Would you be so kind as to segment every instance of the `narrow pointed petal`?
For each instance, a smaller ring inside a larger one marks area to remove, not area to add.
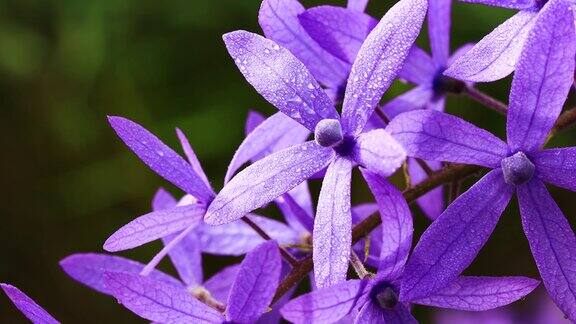
[[[294,299],[281,308],[280,312],[285,319],[294,323],[335,323],[347,315],[356,305],[361,304],[365,299],[364,295],[367,293],[366,289],[368,285],[366,280],[350,280],[333,286],[317,290]]]
[[[542,181],[550,183],[556,186],[576,191],[576,177],[572,176],[576,173],[576,147],[572,147],[568,148],[564,148],[544,150],[535,153],[531,156],[531,160],[536,167],[536,174]]]
[[[450,66],[451,65],[462,56],[472,49],[475,45],[474,43],[469,43],[465,44],[455,50],[450,58],[449,57],[448,66]]]
[[[343,128],[346,134],[358,134],[363,128],[384,94],[396,77],[415,40],[419,33],[427,10],[427,0],[401,0],[390,9],[366,39],[361,48],[353,65],[347,84],[342,115]]]
[[[380,258],[380,262],[378,268],[378,276],[389,281],[396,279],[402,272],[412,245],[413,224],[412,217],[409,207],[401,192],[385,178],[366,170],[362,169],[362,173],[379,206],[379,210],[382,223],[382,240]]]
[[[444,211],[444,186],[439,186],[416,200],[418,205],[429,219],[434,220]],[[427,174],[418,163],[415,159],[408,159],[408,170],[412,186],[414,186],[429,178]],[[425,161],[430,168],[435,171],[440,170],[442,166],[442,162],[429,161]]]
[[[396,97],[380,108],[385,114],[391,120],[402,113],[414,110],[425,109],[430,103],[434,97],[434,90],[428,86],[419,86]]]
[[[329,167],[323,181],[318,201],[317,212],[314,222],[313,239],[313,258],[315,279],[317,287],[326,287],[345,281],[347,272],[352,238],[351,233],[351,178],[353,163],[345,158],[338,157]]]
[[[207,280],[203,285],[211,294],[215,298],[219,301],[223,303],[227,301],[230,290],[239,270],[239,263],[225,268],[220,271]]]
[[[340,119],[332,102],[310,73],[305,65],[301,62],[289,51],[273,41],[256,34],[245,31],[235,31],[224,35],[223,38],[229,53],[248,82],[267,100],[281,111],[313,132],[316,124],[323,119]]]
[[[437,66],[445,66],[448,60],[450,53],[450,38],[451,16],[451,10],[452,0],[437,0],[429,2],[428,17],[428,26],[430,43],[433,59]]]
[[[528,9],[533,8],[536,4],[536,0],[460,0],[463,2],[482,4],[490,6],[494,6],[503,8],[514,9]]]
[[[538,286],[539,281],[529,278],[523,277],[460,277],[447,287],[427,297],[413,301],[413,303],[437,307],[469,311],[484,311],[507,305],[516,301],[524,297],[534,290]]]
[[[371,171],[385,177],[389,176],[402,166],[406,158],[406,152],[402,146],[384,129],[377,129],[369,132],[360,134],[357,139],[353,152],[354,159],[361,165]]]
[[[277,203],[283,214],[285,218],[292,228],[298,229],[301,234],[304,231],[312,232],[313,228],[313,218],[312,214],[308,212],[295,201],[290,194],[284,194],[283,196],[277,199]]]
[[[379,22],[362,11],[352,10],[335,6],[325,6],[312,7],[298,16],[300,22],[309,35],[323,48],[330,53],[349,64],[353,63],[359,50],[367,36],[377,24]]]
[[[188,139],[184,133],[178,127],[176,129],[177,136],[180,142],[184,152],[189,162],[193,169],[204,182],[206,186],[212,190],[210,183],[202,167],[200,162],[190,144]]]
[[[141,272],[145,265],[132,260],[117,256],[103,254],[89,253],[84,253],[80,254],[74,254],[67,257],[60,261],[60,265],[65,272],[75,280],[103,294],[111,294],[105,285],[104,274],[108,272],[119,272],[137,274]],[[156,270],[149,274],[149,278],[179,287],[183,287],[180,281],[160,271]]]
[[[560,113],[569,91],[574,83],[574,74],[576,50],[576,33],[574,23],[574,14],[568,1],[562,0],[552,0],[546,4],[540,13],[526,41],[523,51],[516,68],[510,95],[507,125],[508,142],[512,151],[532,151],[542,146]]]
[[[346,80],[349,69],[349,65],[335,57],[320,47],[306,32],[298,20],[298,16],[304,12],[305,8],[296,0],[264,0],[259,11],[259,23],[266,37],[286,48],[308,67],[316,80],[329,87],[337,87],[343,84]]]
[[[183,282],[188,286],[197,286],[203,282],[202,260],[200,247],[197,236],[193,233],[187,236],[169,252],[170,259]],[[154,211],[166,209],[174,207],[177,203],[172,195],[161,187],[156,193],[152,202],[152,207]],[[176,234],[172,234],[161,239],[165,245],[176,237]],[[132,273],[140,273],[141,269]],[[107,269],[107,271],[113,271],[113,269]],[[182,199],[184,202],[186,198]]]
[[[250,161],[267,155],[273,152],[304,142],[309,135],[309,131],[304,127],[281,112],[278,112],[267,119],[248,134],[234,155],[226,173],[225,180],[225,184],[229,181],[237,170],[244,164]]]
[[[216,310],[204,304],[194,297],[185,289],[161,282],[148,277],[141,276],[137,274],[123,273],[114,272],[116,273],[106,273],[104,276],[107,288],[111,293],[122,305],[141,317],[151,321],[163,323],[221,323],[224,317]]]
[[[198,236],[194,231],[182,239],[179,244],[178,244],[168,252],[170,259],[177,271],[179,276],[186,285],[190,287],[194,287],[202,284],[203,280],[202,257],[202,250]],[[179,234],[172,234],[161,239],[166,247],[169,243]]]
[[[369,302],[363,307],[355,321],[354,324],[374,323],[397,324],[417,324],[418,322],[411,314],[410,309],[402,304],[398,304],[392,309],[382,309],[379,305]]]
[[[177,202],[175,198],[167,191],[163,188],[159,188],[155,194],[152,201],[152,207],[153,211],[155,211],[172,208],[172,207],[176,206]]]
[[[238,273],[230,291],[227,305],[226,314],[226,320],[241,323],[253,323],[265,312],[272,300],[276,289],[279,283],[282,265],[281,257],[277,243],[273,240],[262,244],[246,255],[240,266]]]
[[[108,120],[110,124],[121,139],[149,168],[184,191],[205,202],[210,201],[214,194],[210,188],[206,186],[201,177],[194,171],[193,167],[174,151],[163,143],[154,135],[141,126],[125,118],[120,117],[110,116]]]
[[[576,257],[574,253],[576,249],[576,237],[570,225],[562,212],[548,192],[544,184],[539,179],[533,179],[528,183],[518,188],[518,197],[523,226],[530,245],[531,250],[545,286],[551,298],[556,304],[572,321],[576,320],[576,271]]]
[[[241,220],[234,222],[217,226],[203,225],[196,229],[196,233],[203,252],[218,255],[228,255],[239,256],[248,252],[265,241],[248,225]],[[286,225],[275,220],[250,214],[249,218],[260,227],[269,235],[281,244],[296,244],[299,240],[299,234]]]
[[[408,54],[398,76],[401,79],[417,85],[423,85],[429,87],[432,83],[437,71],[435,64],[431,57],[423,49],[416,45],[413,45]]]
[[[245,137],[249,134],[266,119],[266,117],[260,113],[256,111],[250,110],[247,117],[245,124]]]
[[[210,205],[204,219],[206,223],[213,225],[221,225],[238,219],[250,212],[265,205],[298,185],[328,165],[333,160],[335,152],[331,149],[320,146],[311,141],[303,144],[286,149],[268,156],[256,162],[243,170],[230,180]]]
[[[353,10],[364,12],[369,1],[370,0],[348,0],[347,3],[347,8]]]
[[[34,324],[58,324],[59,322],[45,310],[40,306],[33,300],[20,290],[18,288],[8,284],[0,283],[0,286],[9,298],[22,314],[27,318]]]
[[[176,232],[181,231],[191,226],[200,224],[206,208],[204,204],[191,204],[183,206],[176,206],[172,208],[152,212],[139,217],[122,227],[109,237],[104,244],[105,251],[114,252],[130,249],[167,236]]]
[[[521,11],[499,26],[481,40],[469,51],[458,59],[446,70],[444,74],[451,77],[462,80],[476,82],[489,82],[501,79],[513,72],[527,36],[530,31],[538,14],[532,11]]]
[[[456,199],[430,226],[423,234],[406,265],[401,290],[400,299],[404,301],[410,301],[428,296],[432,293],[449,285],[463,270],[469,266],[488,239],[511,198],[514,190],[504,182],[501,170],[497,169],[490,172],[467,191]]]
[[[473,125],[455,116],[432,110],[418,110],[401,114],[393,120],[386,129],[404,148],[409,156],[434,161],[441,161],[479,165],[492,168],[499,167],[501,160],[508,154],[508,147],[503,141],[488,132]]]

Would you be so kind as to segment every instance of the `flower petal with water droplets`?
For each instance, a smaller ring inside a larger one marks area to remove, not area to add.
[[[243,170],[227,183],[210,205],[204,220],[210,225],[221,225],[238,219],[255,209],[259,208],[292,189],[328,165],[333,159],[335,154],[332,149],[319,146],[315,142],[311,141],[281,151],[268,156],[256,162]]]
[[[445,71],[445,75],[461,80],[476,82],[489,82],[501,79],[513,72],[517,61],[521,53],[526,38],[531,30],[538,12],[526,11],[521,11],[496,28],[481,40],[470,50],[459,58]]]
[[[357,138],[357,142],[353,150],[353,157],[358,163],[372,172],[377,173],[385,177],[389,176],[402,166],[406,158],[406,152],[402,146],[384,129],[377,129],[362,134]]]
[[[528,9],[533,8],[536,4],[536,0],[459,0],[463,2],[482,4],[486,5],[512,9]]]
[[[401,114],[392,120],[386,129],[404,148],[409,156],[434,161],[443,161],[459,163],[474,164],[494,168],[500,166],[501,160],[508,155],[508,147],[504,142],[490,133],[473,125],[462,119],[442,112],[431,110],[417,110]]]
[[[317,214],[314,220],[313,241],[313,256],[315,280],[317,287],[325,287],[345,281],[349,263],[351,240],[351,203],[350,199],[351,191],[351,178],[353,162],[344,158],[338,157],[328,168],[318,200]]]
[[[543,181],[550,183],[556,186],[576,191],[576,177],[572,176],[576,173],[576,147],[566,148],[550,149],[537,152],[531,156],[531,160],[536,167],[536,171],[535,175]]]
[[[431,50],[433,59],[437,66],[442,67],[446,65],[450,54],[450,33],[452,0],[434,0],[429,2],[428,17],[428,27]]]
[[[519,150],[529,152],[542,147],[561,110],[574,81],[574,74],[576,50],[576,33],[574,23],[574,13],[569,2],[564,0],[554,0],[547,3],[540,12],[532,30],[526,40],[522,54],[517,64],[510,94],[507,125],[508,142],[513,153]]]
[[[348,81],[343,105],[342,118],[342,126],[346,134],[356,134],[360,133],[385,92],[395,79],[402,66],[405,59],[420,31],[427,9],[427,0],[401,0],[390,9],[368,36],[362,46],[352,67]]]

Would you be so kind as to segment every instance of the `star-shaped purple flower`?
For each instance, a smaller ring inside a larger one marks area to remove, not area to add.
[[[410,304],[417,304],[472,311],[479,311],[499,307],[515,301],[530,293],[538,284],[537,280],[521,277],[460,277],[447,287],[408,303],[399,301],[398,297],[404,278],[404,266],[410,250],[412,238],[412,217],[408,206],[401,193],[385,179],[366,170],[362,170],[379,206],[382,219],[382,237],[383,243],[376,277],[348,281],[314,291],[299,297],[286,304],[281,310],[283,317],[294,323],[334,323],[347,316],[355,317],[355,323],[417,323],[416,319],[411,315]]]
[[[365,132],[362,131],[382,96],[394,79],[419,32],[427,9],[427,0],[402,0],[391,9],[367,38],[354,63],[347,86],[341,118],[328,97],[312,76],[304,64],[287,50],[274,42],[255,34],[244,31],[237,31],[225,35],[224,40],[231,55],[249,83],[253,85],[260,94],[281,111],[313,132],[316,140],[295,146],[271,155],[253,164],[236,175],[215,198],[208,209],[205,219],[207,223],[215,225],[231,222],[277,198],[328,166],[324,179],[314,223],[314,258],[316,282],[320,287],[343,281],[347,272],[351,241],[350,186],[352,168],[357,164],[387,177],[401,166],[405,158],[404,151],[391,136],[382,129]]]
[[[453,116],[431,110],[410,112],[400,115],[387,128],[405,147],[411,156],[434,160],[481,165],[493,169],[451,205],[424,233],[407,265],[400,296],[404,302],[418,299],[446,286],[470,264],[488,239],[513,194],[517,192],[524,231],[528,239],[535,260],[545,285],[552,299],[572,320],[576,320],[576,260],[573,253],[576,249],[576,238],[569,224],[545,187],[546,182],[575,191],[576,148],[546,149],[542,148],[562,108],[573,81],[576,38],[573,17],[569,2],[564,0],[551,0],[540,12],[528,37],[513,80],[507,122],[507,144],[489,133]]]
[[[546,0],[460,0],[465,2],[476,3],[512,9],[519,9],[520,11],[495,29],[481,40],[469,51],[460,57],[446,70],[445,75],[456,79],[477,82],[488,82],[501,79],[513,72],[523,49],[527,36],[533,31],[546,33],[546,27],[536,26],[535,21],[550,1]]]

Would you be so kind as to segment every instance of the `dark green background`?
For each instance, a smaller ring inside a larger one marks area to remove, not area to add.
[[[9,282],[21,288],[63,322],[139,322],[138,318],[118,305],[114,299],[95,293],[67,278],[57,265],[59,260],[74,252],[101,251],[102,243],[115,229],[148,210],[152,194],[161,184],[178,193],[145,167],[115,137],[105,120],[106,114],[126,116],[141,123],[174,147],[178,145],[173,130],[176,125],[186,132],[216,189],[220,188],[227,163],[242,139],[244,119],[250,107],[270,115],[274,110],[244,80],[228,56],[221,40],[222,33],[238,29],[260,32],[257,22],[259,0],[131,0],[0,0],[0,213],[0,245],[2,249],[0,264],[0,281]],[[516,205],[513,201],[489,243],[468,273],[494,275],[526,275],[538,277],[521,230]],[[456,3],[453,13],[453,47],[477,40],[511,15],[513,11]],[[449,110],[503,136],[505,119],[465,98],[451,97],[448,102]],[[569,219],[574,221],[574,194],[553,188],[553,193]],[[9,323],[23,320],[3,295],[0,299],[0,321]],[[510,78],[481,88],[506,101]],[[160,246],[154,243],[124,254],[143,261],[148,260]],[[368,10],[375,16],[381,17],[393,1],[373,1]],[[553,141],[557,145],[575,144],[572,130]],[[355,202],[372,199],[357,181]],[[208,272],[212,274],[226,259],[209,259]],[[417,212],[416,221],[419,233],[429,223]],[[387,94],[388,99],[408,87],[396,84]],[[531,307],[537,298],[531,297],[517,306]],[[418,308],[418,317],[429,316],[426,310]],[[424,30],[420,41],[423,47],[428,40]],[[321,2],[303,1],[308,7]]]

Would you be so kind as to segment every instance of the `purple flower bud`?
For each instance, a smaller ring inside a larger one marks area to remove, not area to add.
[[[531,179],[533,175],[535,170],[535,166],[523,152],[517,152],[517,153],[509,157],[503,159],[501,163],[502,168],[505,182],[511,185],[521,185],[527,182]]]
[[[331,147],[336,145],[340,143],[343,139],[343,135],[341,125],[339,121],[335,119],[324,119],[319,121],[315,128],[315,141],[320,145],[324,147]]]

